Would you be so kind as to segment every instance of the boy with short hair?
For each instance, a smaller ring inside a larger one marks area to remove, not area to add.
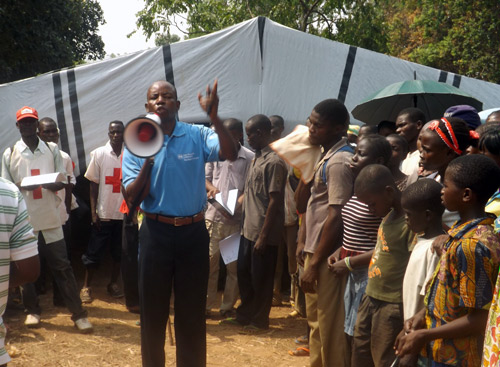
[[[407,223],[409,228],[417,235],[407,267],[403,283],[403,299],[404,319],[406,320],[413,316],[424,306],[425,286],[431,278],[438,263],[439,259],[438,255],[431,250],[434,239],[438,236],[444,234],[442,226],[442,215],[444,211],[444,207],[441,201],[441,185],[435,181],[430,179],[422,179],[409,186],[402,194],[401,200]]]
[[[403,282],[403,301],[404,321],[409,319],[424,307],[424,300],[426,285],[430,280],[439,261],[439,257],[436,252],[432,251],[432,244],[435,238],[445,233],[442,227],[442,215],[444,211],[444,207],[441,201],[441,184],[431,179],[421,179],[410,185],[402,194],[402,205],[408,226],[417,236],[406,270]],[[400,362],[402,366],[411,365],[417,362],[418,355],[407,355]],[[399,335],[404,335],[404,328]]]
[[[432,366],[481,366],[482,340],[499,265],[500,239],[494,232],[493,226],[494,218],[487,216],[484,209],[487,201],[500,185],[500,169],[490,158],[480,155],[468,155],[457,158],[450,163],[445,172],[442,196],[445,207],[451,211],[458,211],[461,217],[448,232],[449,238],[444,247],[444,253],[429,285],[425,299],[426,307],[405,323],[406,335],[399,337],[396,343],[397,354],[401,356],[418,353],[425,354]]]
[[[367,204],[369,209],[377,216],[384,217],[378,231],[377,242],[368,270],[368,282],[365,295],[360,304],[354,332],[353,343],[352,366],[390,366],[396,356],[392,347],[397,336],[403,325],[402,288],[403,279],[410,253],[410,249],[414,236],[406,224],[401,203],[401,194],[388,168],[381,165],[369,165],[362,170],[356,179],[354,191],[359,200]]]

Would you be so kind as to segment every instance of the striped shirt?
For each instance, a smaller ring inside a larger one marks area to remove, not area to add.
[[[361,253],[372,250],[376,246],[378,229],[382,219],[375,216],[370,212],[367,205],[358,200],[354,194],[345,205],[342,210],[342,216],[344,229],[342,250],[347,251]]]
[[[26,259],[38,255],[37,240],[34,234],[33,229],[28,220],[28,215],[25,202],[23,196],[15,185],[0,177],[0,314],[3,315],[6,307],[8,294],[9,282],[10,262]],[[0,317],[0,364],[6,364],[10,359],[6,351],[4,343],[6,332],[2,317]]]

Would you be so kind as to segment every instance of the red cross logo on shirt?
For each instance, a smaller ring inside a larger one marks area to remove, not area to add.
[[[113,186],[112,192],[115,193],[119,193],[120,191],[121,182],[120,177],[120,168],[114,168],[113,175],[114,176],[105,176],[105,184],[108,184]]]
[[[36,188],[38,189],[33,190],[33,199],[42,199],[42,188],[40,187]],[[31,169],[31,175],[33,176],[40,175],[40,169]]]

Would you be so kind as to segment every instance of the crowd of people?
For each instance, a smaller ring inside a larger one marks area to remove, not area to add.
[[[50,271],[54,282],[54,305],[66,305],[79,332],[88,333],[94,329],[82,304],[93,302],[91,285],[95,270],[108,248],[112,258],[107,292],[113,297],[124,298],[128,311],[140,314],[142,364],[146,367],[165,366],[164,346],[172,297],[173,301],[177,367],[206,366],[206,318],[220,318],[220,323],[238,328],[241,334],[265,334],[270,327],[270,310],[285,297],[290,299],[292,317],[307,317],[308,328],[295,341],[301,345],[289,354],[309,357],[310,367],[467,366],[499,366],[500,282],[498,275],[500,259],[500,111],[493,112],[483,125],[475,108],[464,105],[449,107],[440,119],[429,121],[422,111],[413,107],[402,110],[395,121],[382,121],[376,126],[349,126],[349,113],[341,101],[329,98],[315,105],[305,123],[283,138],[284,118],[257,114],[244,123],[236,118],[221,119],[218,115],[217,81],[198,96],[200,105],[210,119],[211,127],[181,122],[177,118],[180,105],[174,85],[158,80],[147,89],[146,112],[156,114],[165,138],[161,150],[152,157],[139,157],[131,146],[124,146],[124,124],[116,120],[108,123],[109,142],[93,151],[84,177],[90,182],[91,237],[81,260],[86,269],[83,286],[79,289],[71,264],[68,244],[71,212],[77,205],[72,191],[75,180],[70,156],[59,150],[57,123],[49,117],[40,119],[34,107],[22,107],[15,116],[21,139],[3,152],[0,185],[0,234],[6,275],[10,271],[10,284],[3,277],[0,310],[5,311],[8,287],[20,286],[27,327],[40,326],[41,312],[38,297],[45,273]],[[222,299],[219,295],[221,255],[232,242],[238,255],[226,262]],[[9,359],[1,339],[0,344],[0,366],[6,366]],[[287,277],[289,289],[283,291],[282,279]],[[244,131],[250,148],[244,147]],[[6,334],[2,321],[0,338]]]

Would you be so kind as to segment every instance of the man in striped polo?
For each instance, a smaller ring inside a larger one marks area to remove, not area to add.
[[[2,276],[0,282],[0,315],[3,316],[6,307],[9,287],[15,287],[25,283],[35,281],[39,274],[40,267],[38,258],[37,241],[32,228],[28,221],[28,216],[24,199],[22,195],[15,185],[1,178],[0,179],[0,273]],[[0,317],[0,367],[5,367],[11,359],[6,351],[4,341],[6,333],[6,329],[1,316]]]

